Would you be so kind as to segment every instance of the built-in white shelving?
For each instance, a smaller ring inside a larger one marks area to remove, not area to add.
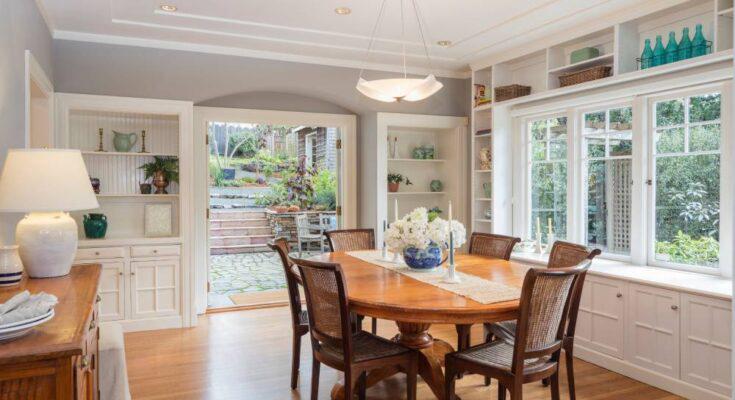
[[[398,203],[398,215],[403,216],[418,207],[432,208],[437,207],[443,211],[442,217],[446,218],[449,201],[453,204],[454,218],[466,224],[468,220],[466,207],[467,175],[468,167],[466,145],[468,119],[461,117],[385,113],[377,113],[376,155],[376,181],[370,190],[375,192],[375,226],[379,228],[386,222],[391,222],[396,212],[394,204]],[[411,181],[412,185],[400,184],[398,192],[387,192],[387,175],[390,173],[400,174]],[[434,159],[413,159],[414,150],[421,147],[434,149]],[[440,191],[430,191],[431,183],[435,180],[441,181],[442,187]],[[382,242],[382,229],[377,229],[377,241]]]
[[[106,214],[108,221],[107,238],[119,238],[147,240],[145,233],[145,208],[147,204],[170,204],[172,211],[172,237],[179,237],[183,209],[179,183],[171,182],[166,189],[169,194],[141,194],[140,183],[149,182],[140,166],[151,161],[156,157],[179,157],[180,171],[184,171],[190,159],[182,159],[180,143],[190,136],[190,132],[183,132],[182,126],[190,126],[191,110],[191,106],[182,102],[70,94],[57,94],[57,115],[56,142],[58,147],[80,149],[89,175],[100,180],[100,192],[97,196],[100,207],[94,210],[88,210],[71,213],[79,227],[80,238],[84,238],[83,225],[83,215],[90,212]],[[129,152],[119,151],[114,144],[115,131],[125,134],[133,133],[137,138]],[[143,131],[145,131],[145,148],[143,148]],[[103,151],[99,151],[100,140]]]
[[[516,134],[510,109],[521,105],[564,96],[569,96],[635,81],[646,82],[676,73],[732,62],[733,56],[733,0],[691,0],[677,3],[649,14],[605,26],[602,22],[599,28],[576,37],[560,36],[559,41],[542,49],[532,48],[524,55],[514,51],[508,59],[501,56],[473,65],[472,81],[473,85],[472,100],[474,105],[475,85],[485,85],[485,95],[493,100],[473,108],[470,133],[471,161],[470,200],[472,230],[509,234],[513,233],[513,186],[519,183],[513,181],[513,141]],[[684,27],[688,27],[692,38],[697,24],[702,24],[705,38],[713,43],[710,54],[642,70],[638,63],[646,38],[655,43],[656,36],[661,35],[666,43],[669,32],[674,32],[679,41]],[[558,77],[594,66],[610,66],[610,77],[561,88]],[[494,100],[494,88],[512,84],[531,86],[531,93],[527,96],[501,101]],[[599,56],[571,64],[571,53],[586,46],[598,49]],[[480,152],[484,148],[490,149],[492,156],[492,168],[479,167]],[[493,215],[492,219],[484,218],[489,209]]]

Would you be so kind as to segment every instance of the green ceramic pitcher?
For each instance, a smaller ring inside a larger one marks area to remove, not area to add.
[[[104,238],[108,225],[107,218],[104,214],[98,213],[92,213],[83,216],[83,223],[85,235],[88,238],[93,239]]]
[[[114,147],[116,151],[121,152],[129,152],[132,148],[137,142],[138,137],[135,132],[129,133],[124,133],[118,132],[113,130],[114,135],[113,142]]]

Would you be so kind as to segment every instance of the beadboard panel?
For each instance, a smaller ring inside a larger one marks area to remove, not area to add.
[[[103,150],[108,151],[115,151],[113,144],[113,130],[123,133],[135,132],[138,136],[138,140],[130,151],[139,152],[142,148],[141,130],[146,130],[146,152],[175,155],[179,153],[178,146],[179,126],[178,117],[173,115],[159,115],[119,112],[92,111],[86,110],[71,110],[69,114],[69,147],[89,151],[96,151],[99,147],[99,129],[103,128]]]
[[[141,155],[111,154],[91,154],[87,153],[83,155],[88,172],[91,177],[100,178],[100,195],[140,194],[139,184],[145,181],[144,171],[139,168],[143,164],[153,161],[153,156]],[[167,189],[168,193],[173,194],[180,193],[177,182],[171,182]]]

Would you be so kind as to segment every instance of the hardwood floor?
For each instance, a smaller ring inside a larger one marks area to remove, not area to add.
[[[308,399],[310,385],[311,351],[308,336],[303,340],[299,389],[292,392],[289,387],[291,343],[288,308],[275,308],[219,313],[201,317],[196,328],[129,333],[125,335],[128,372],[132,399],[214,399],[219,400],[240,399],[267,400]],[[577,359],[575,363],[578,399],[672,400],[681,398]],[[478,376],[467,376],[457,382],[457,392],[463,400],[495,399],[497,387],[495,383],[489,388],[482,385],[482,378]],[[399,374],[369,389],[367,398],[372,400],[405,398],[405,375]],[[321,367],[320,399],[328,399],[331,388],[339,377],[335,371],[327,367]],[[524,398],[533,400],[550,399],[549,389],[533,383],[524,386]],[[456,344],[455,326],[432,326],[431,334]],[[393,322],[380,320],[379,334],[389,337],[398,332]],[[428,387],[419,379],[418,399],[435,399]],[[562,399],[567,399],[566,378],[562,371]],[[473,341],[480,338],[480,325],[473,328]]]

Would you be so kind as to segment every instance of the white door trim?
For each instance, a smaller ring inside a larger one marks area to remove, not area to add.
[[[208,254],[208,225],[205,217],[208,204],[208,166],[206,142],[206,124],[210,121],[220,121],[250,123],[336,127],[340,129],[342,144],[342,162],[340,166],[343,186],[341,195],[342,215],[342,227],[354,229],[357,225],[357,142],[356,132],[357,120],[356,115],[296,112],[286,111],[204,107],[194,107],[194,127],[193,131],[194,145],[194,184],[192,189],[194,194],[193,210],[190,221],[193,231],[194,260],[196,309],[198,313],[205,313],[207,306],[207,280],[209,259]]]
[[[50,147],[55,147],[54,136],[54,87],[47,75],[30,50],[25,50],[24,56],[25,60],[24,80],[25,98],[24,110],[25,114],[24,127],[24,142],[27,149],[31,146],[31,130],[32,90],[31,86],[34,82],[47,98],[48,114],[48,125],[49,129],[48,136]]]

